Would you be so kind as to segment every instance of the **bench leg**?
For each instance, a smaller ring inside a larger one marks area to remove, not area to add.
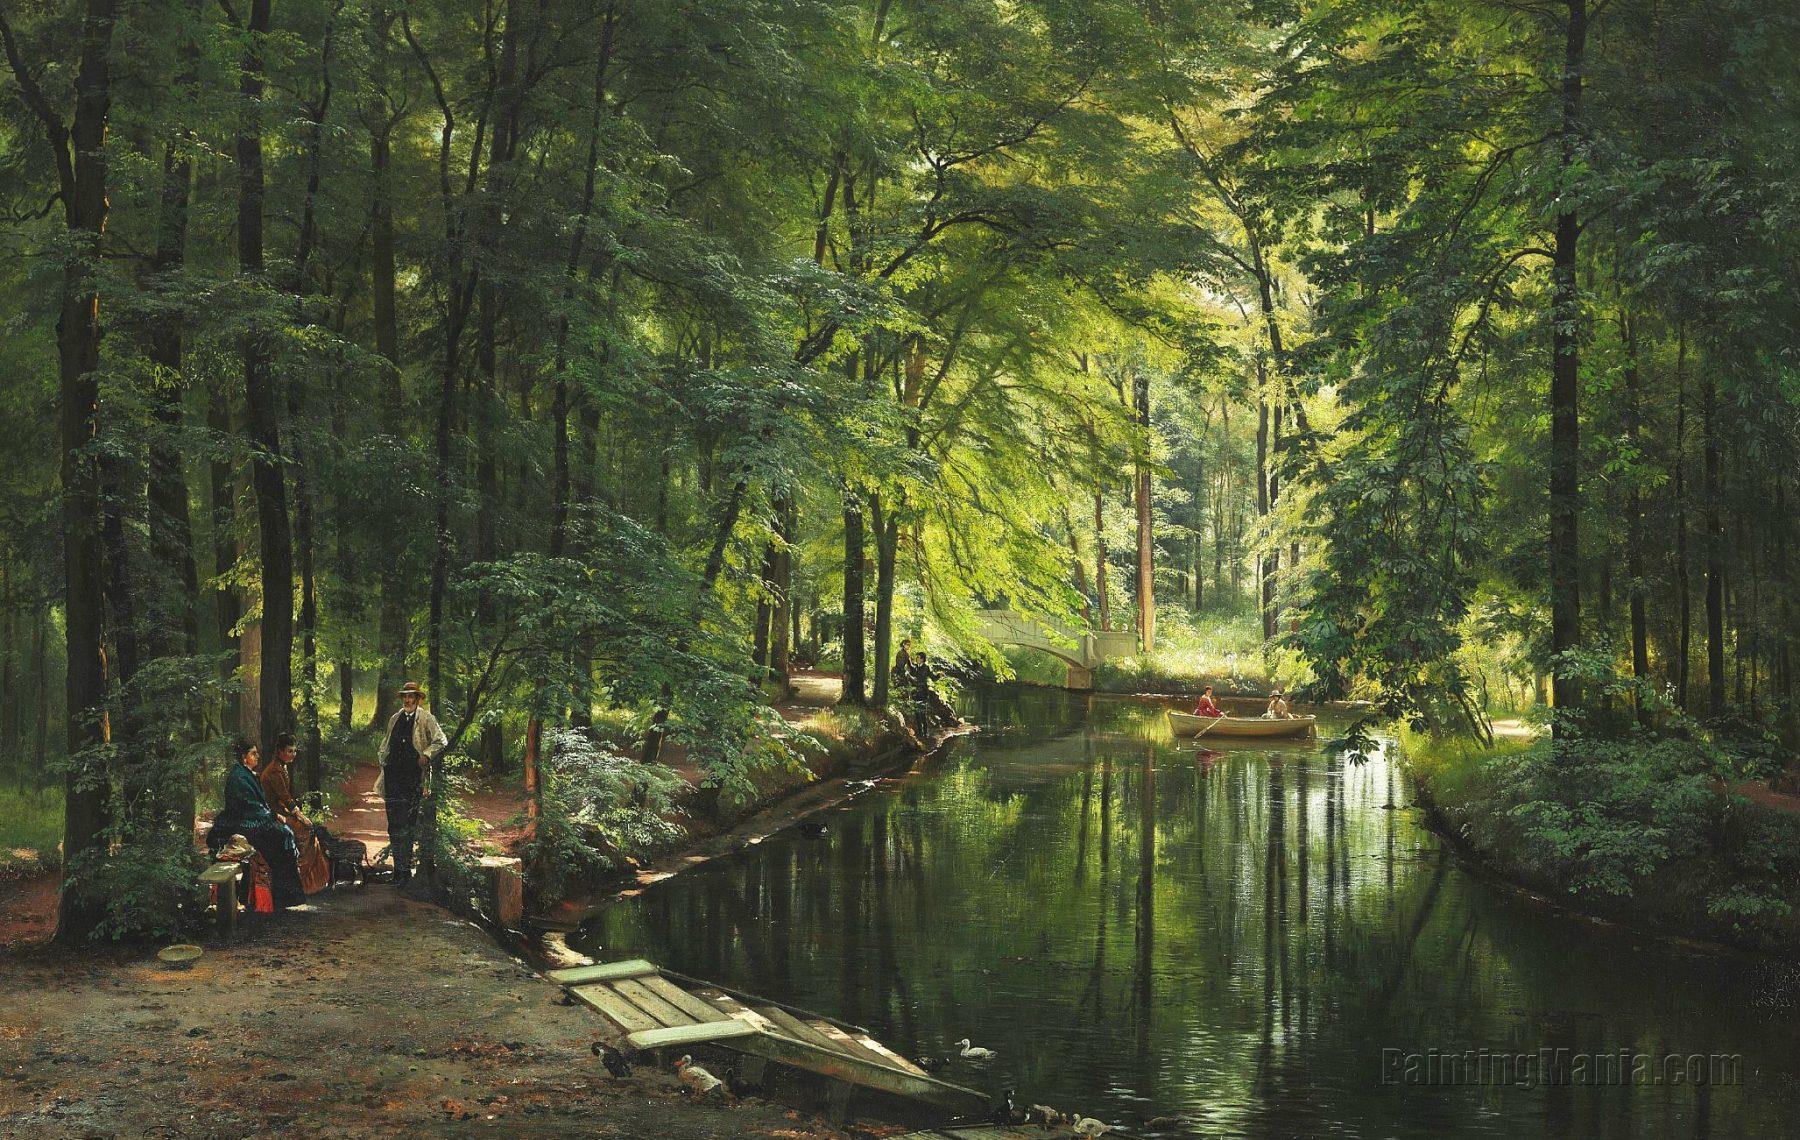
[[[850,1099],[855,1086],[845,1081],[833,1081],[828,1091],[827,1118],[835,1126],[841,1127],[848,1118]]]
[[[768,1058],[751,1054],[745,1054],[740,1056],[734,1068],[734,1074],[742,1085],[752,1087],[761,1085],[765,1076]]]
[[[223,944],[230,945],[234,940],[238,910],[237,887],[238,879],[234,877],[225,882],[215,885],[218,933]]]

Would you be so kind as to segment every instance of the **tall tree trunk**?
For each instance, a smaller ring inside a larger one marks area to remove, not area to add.
[[[39,613],[34,617],[31,657],[36,693],[32,756],[33,760],[34,786],[40,790],[45,786],[48,774],[48,741],[51,710],[51,688],[48,663],[48,639],[47,632],[50,622],[49,613]]]
[[[892,613],[895,584],[895,569],[899,523],[898,511],[885,505],[879,493],[871,496],[872,519],[876,533],[876,595],[874,641],[875,668],[873,706],[878,710],[885,710],[889,703],[892,638]]]
[[[1641,685],[1647,682],[1649,672],[1647,611],[1642,544],[1642,495],[1637,475],[1633,472],[1627,507],[1627,571],[1629,578],[1629,614],[1633,678]],[[1637,446],[1641,429],[1640,386],[1635,320],[1629,311],[1622,310],[1620,316],[1626,351],[1624,378],[1627,394],[1628,433],[1635,452],[1641,456],[1641,448]],[[1647,715],[1640,693],[1636,701],[1640,719]]]
[[[790,654],[797,637],[791,632],[796,622],[796,612],[793,601],[793,547],[796,530],[796,503],[789,494],[781,498],[773,505],[776,518],[778,548],[774,571],[775,606],[773,611],[769,657],[769,667],[778,684],[786,691],[791,670]]]
[[[0,32],[8,63],[55,156],[65,227],[73,240],[65,253],[57,330],[59,385],[59,442],[62,495],[67,741],[71,764],[65,778],[63,865],[70,869],[102,858],[111,813],[106,779],[90,779],[91,750],[103,741],[101,713],[107,684],[102,641],[103,562],[98,472],[89,452],[98,431],[98,369],[101,337],[99,286],[94,271],[108,215],[105,139],[110,111],[110,60],[116,0],[88,0],[83,13],[72,116],[67,127],[48,101],[20,52],[9,21],[0,12]],[[66,943],[84,939],[100,920],[104,900],[66,880],[59,904],[57,939]]]
[[[252,329],[242,339],[248,434],[252,445],[251,484],[257,508],[262,595],[259,695],[259,733],[264,753],[271,755],[273,739],[292,727],[293,553],[281,440],[282,403],[278,381],[271,368],[266,334]],[[243,122],[235,149],[239,186],[238,213],[238,260],[240,272],[255,286],[264,273],[264,162],[259,109],[265,87],[262,43],[271,28],[272,0],[251,0],[247,25],[248,45],[240,82]]]
[[[1720,511],[1720,467],[1716,413],[1716,386],[1712,369],[1702,369],[1703,484],[1702,489],[1703,522],[1705,534],[1705,610],[1707,633],[1707,661],[1710,716],[1717,717],[1723,714],[1726,701],[1724,626],[1724,534]]]
[[[1135,509],[1137,528],[1137,588],[1138,622],[1141,652],[1148,654],[1155,650],[1154,550],[1152,528],[1149,375],[1147,369],[1139,369],[1134,378],[1134,409],[1140,435],[1140,451],[1135,468]]]
[[[843,684],[840,702],[861,706],[867,703],[864,617],[865,547],[862,491],[846,485],[843,498],[844,546],[843,583],[844,587],[843,668]]]
[[[1556,214],[1552,277],[1552,373],[1550,389],[1551,434],[1549,464],[1550,506],[1548,564],[1552,614],[1551,647],[1553,655],[1573,651],[1581,642],[1579,510],[1579,345],[1581,312],[1577,277],[1580,222],[1572,206]],[[1573,178],[1580,158],[1583,74],[1587,23],[1586,0],[1568,0],[1562,75],[1559,167],[1564,178]],[[1580,685],[1565,664],[1552,669],[1553,704],[1560,710],[1574,709],[1581,701]]]
[[[1099,628],[1104,631],[1112,629],[1107,571],[1107,548],[1104,533],[1104,490],[1095,490],[1093,517],[1095,541],[1095,589],[1099,618]]]
[[[1675,539],[1675,583],[1678,607],[1678,644],[1675,663],[1677,704],[1684,710],[1688,709],[1691,648],[1691,589],[1688,550],[1688,496],[1686,484],[1685,448],[1686,444],[1685,327],[1678,330],[1676,377],[1677,381],[1677,414],[1674,447],[1674,495],[1676,512]]]
[[[1256,441],[1257,481],[1256,509],[1259,520],[1266,520],[1272,506],[1273,477],[1271,471],[1270,407],[1266,397],[1258,395],[1258,425]],[[1259,548],[1256,555],[1258,601],[1264,641],[1273,640],[1276,631],[1274,606],[1276,566],[1270,556]],[[1263,392],[1266,381],[1265,366],[1258,361],[1258,389]]]

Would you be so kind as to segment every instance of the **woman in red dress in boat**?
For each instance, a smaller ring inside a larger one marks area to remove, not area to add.
[[[1216,704],[1213,696],[1214,690],[1210,685],[1203,688],[1202,692],[1193,710],[1193,715],[1208,717],[1219,718],[1225,715]]]

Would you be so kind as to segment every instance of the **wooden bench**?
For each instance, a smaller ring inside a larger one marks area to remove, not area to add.
[[[222,943],[229,945],[234,939],[240,902],[237,889],[239,880],[245,876],[247,864],[233,861],[219,861],[213,863],[198,875],[198,883],[212,887],[217,911],[217,927]]]

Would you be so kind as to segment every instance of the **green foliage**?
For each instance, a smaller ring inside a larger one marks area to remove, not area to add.
[[[540,771],[539,811],[535,835],[523,854],[532,870],[532,887],[540,901],[557,901],[579,883],[619,869],[623,858],[643,856],[677,835],[678,796],[688,788],[679,775],[663,765],[646,765],[579,731],[563,730],[546,735]]]

